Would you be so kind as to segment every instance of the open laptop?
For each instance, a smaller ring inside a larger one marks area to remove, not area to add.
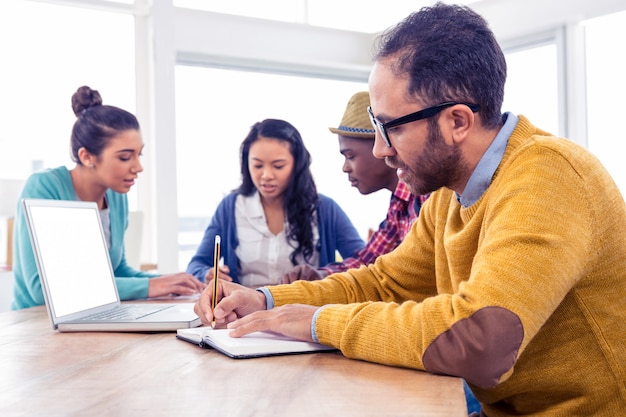
[[[144,332],[174,331],[180,328],[197,327],[202,323],[193,310],[193,303],[121,303],[117,289],[98,208],[95,202],[36,199],[23,199],[22,201],[47,309],[53,328],[62,331],[121,331]],[[129,312],[131,316],[118,314]]]

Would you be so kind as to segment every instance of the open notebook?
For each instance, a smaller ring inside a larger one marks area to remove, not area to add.
[[[209,326],[189,329],[178,329],[176,338],[196,344],[204,348],[213,348],[232,358],[237,359],[316,352],[325,351],[333,351],[337,349],[322,344],[302,341],[269,332],[254,332],[239,338],[234,338],[229,336],[230,329],[214,329]]]
[[[97,205],[92,202],[34,199],[23,199],[23,205],[47,309],[53,328],[62,331],[174,331],[180,328],[200,326],[201,321],[193,311],[193,303],[121,303],[119,296]]]

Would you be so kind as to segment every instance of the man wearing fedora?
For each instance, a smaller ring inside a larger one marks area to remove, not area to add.
[[[345,160],[342,169],[348,176],[348,180],[362,194],[366,195],[384,189],[393,192],[386,217],[369,239],[366,247],[359,251],[354,258],[347,258],[340,262],[331,263],[320,269],[315,269],[307,265],[299,265],[285,275],[283,282],[288,283],[298,280],[319,280],[332,273],[344,271],[373,263],[377,257],[391,251],[400,244],[417,218],[422,204],[429,195],[416,196],[409,191],[405,184],[398,180],[395,169],[388,166],[384,160],[374,157],[372,152],[374,144],[375,132],[367,112],[370,101],[368,91],[355,93],[350,99],[338,128],[329,127],[330,131],[338,135],[339,149]]]

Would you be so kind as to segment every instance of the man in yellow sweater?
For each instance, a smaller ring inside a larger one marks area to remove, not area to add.
[[[524,116],[501,112],[506,74],[505,58],[485,20],[467,8],[439,3],[409,16],[381,37],[370,78],[371,116],[376,132],[374,154],[388,163],[415,194],[433,193],[407,237],[395,251],[379,257],[373,265],[335,274],[321,280],[251,290],[225,282],[220,283],[220,302],[212,314],[210,306],[211,284],[196,305],[196,311],[207,324],[215,317],[219,325],[229,327],[235,337],[254,331],[270,330],[304,340],[314,340],[338,348],[347,357],[461,377],[469,383],[487,416],[619,416],[626,408],[626,206],[617,186],[597,159],[580,146],[534,127]]]

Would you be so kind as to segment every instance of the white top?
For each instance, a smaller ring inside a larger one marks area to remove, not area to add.
[[[99,213],[101,220],[102,225],[105,239],[107,245],[107,249],[111,250],[112,242],[110,227],[110,210],[108,206],[108,199],[104,196],[106,208],[103,209],[99,209]],[[77,201],[83,201],[79,197]]]
[[[104,234],[107,245],[107,247],[110,251],[112,244],[111,234],[110,227],[110,218],[109,213],[110,211],[108,207],[107,208],[100,210],[99,211],[100,216],[102,224]]]
[[[286,220],[282,231],[275,235],[269,230],[259,193],[255,193],[249,197],[238,195],[235,204],[235,218],[239,243],[235,252],[240,261],[239,281],[242,285],[255,288],[259,286],[281,284],[283,275],[294,268],[289,258],[293,248],[287,240],[285,231],[289,228]],[[310,261],[313,266],[318,264],[319,252],[315,251]],[[319,238],[317,227],[314,227],[314,246],[316,246]],[[302,256],[298,256],[298,264],[304,264]]]

